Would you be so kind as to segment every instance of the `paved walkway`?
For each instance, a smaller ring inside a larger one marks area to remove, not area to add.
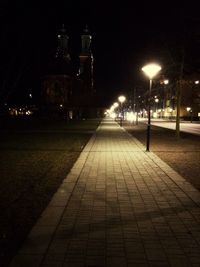
[[[78,267],[98,267],[106,266],[110,267],[139,266],[182,266],[200,266],[200,194],[196,189],[153,153],[145,151],[145,147],[137,140],[132,137],[112,121],[104,120],[81,154],[79,158],[54,196],[46,209],[36,224],[19,252],[12,262],[10,266],[15,267],[59,266]]]

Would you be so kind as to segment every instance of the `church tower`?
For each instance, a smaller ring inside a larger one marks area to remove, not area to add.
[[[84,93],[93,94],[94,87],[93,82],[93,64],[94,60],[93,55],[91,51],[91,45],[92,37],[90,33],[89,32],[87,25],[86,26],[81,37],[81,52],[79,56],[80,62],[79,74],[83,81]]]
[[[72,93],[72,82],[71,63],[68,46],[69,38],[66,32],[66,30],[63,24],[61,29],[58,31],[57,38],[57,46],[54,57],[49,65],[48,74],[44,77],[43,84],[43,91],[44,105],[46,109],[50,112],[55,115],[55,114],[68,113],[69,106]]]
[[[64,25],[63,23],[62,27],[58,33],[57,38],[57,48],[55,56],[57,60],[58,59],[63,60],[68,62],[70,61],[70,57],[68,49],[69,38],[66,32],[66,30]]]

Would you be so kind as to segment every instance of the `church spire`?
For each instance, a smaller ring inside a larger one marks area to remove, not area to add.
[[[61,59],[68,61],[70,61],[70,56],[68,50],[68,46],[69,38],[66,32],[66,29],[64,24],[62,24],[62,28],[59,31],[57,36],[57,40],[58,46],[57,44],[57,49],[55,57]]]
[[[92,35],[89,33],[88,26],[86,25],[81,36],[81,52],[79,56],[80,62],[80,67],[79,72],[83,80],[84,87],[86,91],[88,91],[89,94],[93,92],[93,61],[94,63],[93,55],[91,49],[91,47]]]
[[[92,37],[89,32],[88,27],[86,24],[84,31],[83,29],[83,34],[81,35],[82,45],[81,50],[81,54],[89,54],[91,51],[91,43]]]

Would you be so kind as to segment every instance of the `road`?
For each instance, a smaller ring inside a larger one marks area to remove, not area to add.
[[[180,131],[185,132],[192,133],[190,134],[200,135],[200,122],[196,122],[184,121],[185,122],[180,122]],[[175,121],[165,121],[157,119],[151,119],[151,125],[155,125],[156,126],[170,129],[175,130],[176,126],[176,125]],[[139,120],[147,123],[147,120],[145,119],[141,119]]]
[[[192,122],[193,123],[189,122],[181,122],[180,125],[180,131],[185,132],[192,133],[190,134],[200,135],[200,123]],[[151,124],[153,125],[166,128],[175,130],[176,124],[175,122],[163,121],[165,122],[161,121],[156,121],[158,120],[154,121],[152,119]]]

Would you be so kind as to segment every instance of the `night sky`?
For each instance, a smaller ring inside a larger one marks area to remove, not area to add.
[[[57,32],[63,23],[66,27],[70,43],[70,52],[72,59],[77,60],[81,43],[80,36],[84,27],[88,24],[93,40],[92,48],[95,61],[94,69],[95,75],[95,86],[97,91],[104,99],[104,105],[108,104],[120,93],[125,93],[136,87],[140,88],[146,78],[141,72],[141,67],[150,60],[157,60],[162,66],[177,58],[179,48],[183,43],[186,47],[186,60],[188,64],[198,66],[198,62],[200,46],[200,30],[199,9],[189,0],[187,4],[165,1],[156,2],[146,1],[133,1],[116,3],[116,1],[69,1],[22,1],[1,1],[0,8],[0,29],[1,33],[0,52],[0,95],[1,103],[23,100],[25,96],[32,92],[36,102],[41,86],[41,81],[48,68],[49,61],[55,53]]]

